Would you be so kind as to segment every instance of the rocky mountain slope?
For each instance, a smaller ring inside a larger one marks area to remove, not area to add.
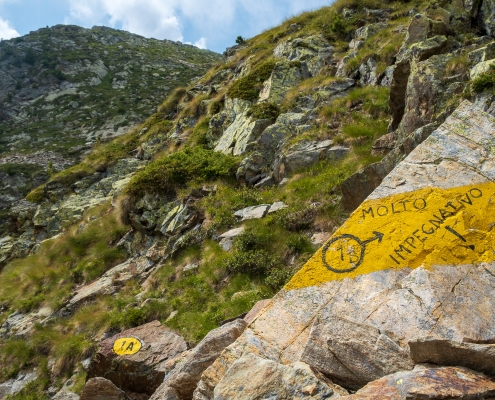
[[[0,240],[0,398],[81,399],[98,398],[118,399],[381,398],[463,398],[488,399],[494,396],[493,346],[491,220],[495,95],[495,2],[488,0],[473,2],[388,2],[341,0],[330,7],[297,16],[225,52],[226,59],[190,85],[172,92],[145,123],[109,143],[97,143],[80,163],[56,174],[10,207],[6,234]]]
[[[0,212],[6,210],[12,201],[21,198],[32,188],[40,185],[47,177],[47,172],[56,172],[78,162],[81,156],[90,150],[95,144],[121,135],[155,112],[156,108],[175,87],[187,85],[194,77],[199,77],[221,58],[218,54],[175,42],[149,39],[123,31],[102,27],[87,29],[75,26],[60,25],[49,28],[43,28],[26,36],[0,42],[0,174],[2,182],[2,194],[0,198]]]

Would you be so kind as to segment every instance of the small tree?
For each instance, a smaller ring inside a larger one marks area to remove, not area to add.
[[[241,45],[245,43],[245,39],[241,36],[237,36],[236,40],[236,44]]]
[[[31,47],[29,47],[26,52],[24,58],[24,62],[28,63],[28,64],[32,65],[35,63],[36,59],[36,55],[34,51]]]

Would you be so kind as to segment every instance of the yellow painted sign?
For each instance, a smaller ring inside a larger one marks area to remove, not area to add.
[[[365,201],[291,280],[285,288],[289,290],[321,284],[330,281],[353,277],[385,269],[416,268],[420,266],[429,267],[436,265],[456,265],[495,261],[495,183],[486,183],[470,186],[447,189],[427,188],[410,193],[399,194],[383,199]]]
[[[114,352],[118,355],[132,355],[138,353],[142,346],[142,342],[138,339],[130,337],[131,338],[123,338],[117,339],[114,343],[113,348]]]

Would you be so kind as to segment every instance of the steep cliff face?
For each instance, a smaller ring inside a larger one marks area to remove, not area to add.
[[[118,398],[186,399],[265,398],[397,398],[399,392],[411,397],[490,398],[493,394],[492,373],[492,305],[491,211],[495,99],[495,41],[490,23],[494,2],[391,3],[343,0],[330,7],[298,16],[225,52],[225,59],[191,84],[172,92],[148,120],[109,143],[96,143],[80,163],[56,174],[9,208],[5,234],[0,240],[0,354],[0,390],[23,397],[31,390],[47,398],[90,398],[100,391]],[[107,102],[132,101],[145,82],[133,72],[145,68],[140,58],[131,60],[126,73],[111,69],[111,58],[105,58],[106,74],[100,78],[97,60],[89,59],[70,68],[62,60],[54,70],[85,77],[84,94],[108,85]],[[103,28],[92,28],[87,34],[121,51],[130,51],[134,39],[140,53],[152,46],[141,37],[114,43]],[[98,95],[73,98],[60,87],[40,100],[39,109],[51,112],[47,104],[64,98],[90,108],[100,100]],[[93,122],[90,129],[103,134],[106,128]],[[416,366],[429,361],[445,367]],[[112,110],[97,110],[113,119]]]

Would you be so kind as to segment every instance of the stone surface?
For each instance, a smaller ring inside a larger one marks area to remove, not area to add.
[[[104,294],[113,294],[130,279],[135,278],[145,279],[149,273],[154,264],[155,263],[146,257],[140,257],[135,259],[129,259],[106,272],[101,278],[90,284],[78,289],[73,297],[70,299],[69,304],[72,307],[77,307],[86,302],[91,300],[96,296]]]
[[[302,62],[307,66],[309,73],[313,76],[317,75],[322,68],[330,63],[332,56],[334,52],[334,48],[321,36],[315,36],[311,36],[287,41],[283,41],[275,48],[273,53],[275,57],[282,57],[292,62]]]
[[[495,394],[495,382],[486,376],[463,368],[447,367],[439,368],[419,367],[409,372],[399,372],[369,384],[353,395],[346,397],[350,400],[364,400],[381,399],[385,400],[408,399],[450,399],[454,400],[469,399],[491,399]]]
[[[32,382],[36,379],[38,375],[36,371],[33,371],[28,373],[19,373],[15,379],[11,379],[7,381],[0,384],[0,399],[3,400],[18,393],[23,389],[31,382]]]
[[[349,151],[348,147],[333,145],[331,139],[319,142],[315,141],[302,141],[290,147],[283,153],[278,156],[274,165],[274,173],[275,183],[279,183],[283,178],[300,170],[315,164],[319,161],[323,160],[336,161],[346,156]]]
[[[116,387],[111,381],[100,377],[96,377],[88,380],[85,386],[81,395],[80,400],[131,400],[131,398],[127,396],[125,392]]]
[[[135,328],[129,329],[100,343],[98,352],[92,360],[87,373],[87,379],[98,377],[107,378],[121,390],[152,395],[161,383],[168,371],[166,363],[187,350],[188,346],[183,338],[168,328],[161,325],[158,320]],[[141,342],[142,347],[136,354],[117,355],[114,350],[114,344],[118,339],[135,338]]]
[[[244,227],[239,227],[241,228],[235,228],[228,231],[220,235],[219,238],[220,239],[219,243],[223,250],[228,251],[230,251],[232,247],[234,239],[239,235],[243,233],[245,229]]]
[[[495,145],[495,119],[465,101],[453,114],[391,172],[364,202],[263,310],[236,341],[228,347],[203,376],[198,388],[208,399],[235,362],[248,353],[286,365],[305,359],[308,364],[317,369],[320,360],[330,360],[327,365],[320,366],[336,376],[343,371],[350,376],[341,382],[354,387],[387,374],[390,368],[404,369],[413,365],[408,358],[409,343],[426,337],[457,342],[488,343],[495,341],[495,294],[492,289],[495,284],[495,260],[491,248],[492,239],[491,222],[495,217],[491,204],[494,198],[495,160],[492,149]],[[309,357],[312,331],[318,329],[319,320],[324,326],[328,322],[330,336],[326,342],[331,354],[323,350],[323,344],[316,346],[315,357]],[[345,322],[341,330],[335,328],[336,320]],[[362,381],[349,384],[348,378]],[[332,356],[339,357],[338,363]],[[355,348],[359,357],[353,354]]]
[[[306,63],[283,61],[277,62],[273,71],[269,79],[265,83],[259,97],[259,101],[267,101],[272,103],[279,104],[283,99],[286,93],[293,87],[303,80],[310,77],[310,73]]]
[[[209,332],[205,337],[191,352],[187,357],[180,362],[170,374],[168,374],[162,384],[149,400],[157,400],[165,398],[170,398],[171,394],[181,400],[190,399],[203,372],[213,363],[223,350],[240,336],[246,327],[246,322],[241,319],[237,319],[218,328]]]
[[[259,219],[265,217],[268,213],[272,213],[280,210],[287,207],[283,202],[276,202],[271,205],[265,204],[257,206],[251,206],[237,211],[233,214],[240,221],[252,219]]]
[[[495,37],[495,2],[492,0],[483,0],[481,3],[481,15],[483,26],[489,36]]]
[[[297,399],[324,399],[340,397],[338,391],[322,382],[314,375],[309,367],[303,363],[297,363],[292,366],[288,366],[264,359],[251,354],[246,354],[234,363],[222,380],[215,388],[213,399],[219,400],[228,399],[236,400],[247,399],[278,399],[282,400]],[[341,394],[346,392],[340,389]]]
[[[402,349],[399,344],[383,332],[370,325],[358,324],[343,318],[331,316],[322,320],[318,320],[314,323],[308,340],[304,348],[301,360],[321,372],[332,381],[347,388],[358,389],[369,382],[398,371],[412,369],[414,365],[407,352]]]
[[[63,389],[64,390],[59,391],[56,395],[51,398],[51,400],[80,400],[80,395],[77,394],[67,390]]]
[[[410,354],[412,360],[416,363],[428,363],[447,366],[460,366],[469,368],[476,371],[482,372],[491,376],[495,375],[495,344],[484,344],[460,342],[431,338],[421,338],[409,342]]]

